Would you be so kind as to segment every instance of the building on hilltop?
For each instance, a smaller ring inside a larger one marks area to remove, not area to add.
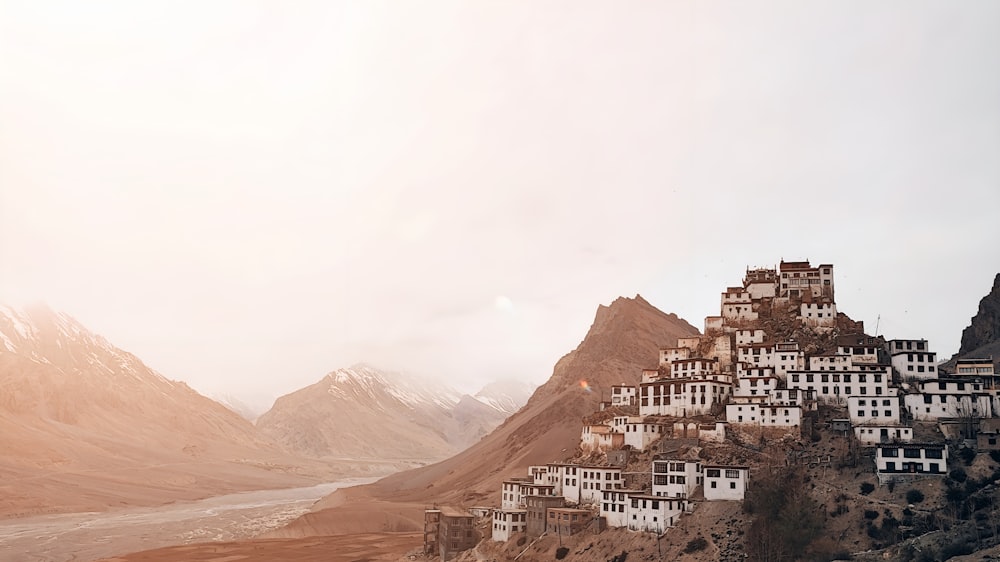
[[[812,297],[824,297],[834,303],[834,277],[832,264],[823,264],[812,268],[809,261],[793,262],[786,262],[782,260],[779,265],[778,272],[779,281],[778,292],[779,297],[795,299],[801,299],[807,294]]]
[[[944,444],[914,443],[902,443],[898,444],[881,444],[876,449],[875,461],[877,477],[880,483],[908,475],[943,475],[947,473],[947,463],[948,453],[947,448]]]
[[[526,509],[512,509],[502,508],[494,510],[492,522],[492,540],[506,542],[516,533],[525,533],[527,526]]]
[[[652,465],[652,494],[656,496],[674,498],[688,498],[692,496],[697,488],[703,485],[703,471],[701,461],[674,459],[665,459],[663,460],[653,460]]]
[[[749,480],[749,466],[704,465],[704,482],[703,493],[706,501],[743,501]]]

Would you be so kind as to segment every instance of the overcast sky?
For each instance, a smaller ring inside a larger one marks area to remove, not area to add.
[[[747,265],[773,265],[783,258],[835,263],[838,308],[888,337],[927,338],[942,358],[957,351],[961,333],[1000,269],[1000,13],[999,2],[580,2],[56,2],[0,0],[0,300],[15,303],[39,300],[68,313],[158,370],[209,394],[230,392],[259,403],[316,381],[327,371],[361,361],[419,375],[438,376],[467,391],[502,375],[541,382],[586,333],[598,305],[636,294],[702,328],[704,315],[719,314],[719,292],[740,281]]]

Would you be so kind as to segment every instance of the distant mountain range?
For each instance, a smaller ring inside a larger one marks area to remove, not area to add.
[[[491,384],[474,396],[464,395],[438,382],[414,378],[397,373],[382,371],[368,365],[361,364],[333,371],[316,383],[278,399],[272,408],[258,419],[257,426],[262,432],[292,450],[315,457],[338,457],[423,460],[436,460],[460,451],[489,432],[525,402],[531,390],[530,385],[509,381]]]
[[[162,377],[129,352],[122,351],[66,315],[38,305],[24,309],[0,306],[0,452],[0,514],[27,514],[45,511],[92,510],[112,505],[161,503],[175,499],[200,497],[234,490],[309,484],[331,476],[328,466],[288,454],[279,446],[259,433],[251,423],[181,383]],[[313,477],[301,476],[313,470]]]

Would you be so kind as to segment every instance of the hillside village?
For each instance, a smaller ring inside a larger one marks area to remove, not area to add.
[[[864,325],[837,311],[833,265],[781,261],[776,268],[747,268],[742,284],[722,291],[719,315],[706,317],[703,335],[680,338],[675,346],[661,348],[637,384],[620,383],[607,389],[598,410],[583,418],[579,449],[569,460],[530,467],[525,475],[503,481],[495,506],[435,507],[425,512],[424,554],[448,560],[484,541],[529,546],[543,536],[567,537],[619,528],[664,538],[688,516],[714,502],[740,503],[763,470],[753,453],[767,444],[783,444],[786,455],[784,465],[830,466],[835,459],[813,454],[798,444],[818,440],[820,430],[842,438],[854,463],[872,473],[880,486],[921,478],[944,478],[949,472],[949,456],[959,450],[998,451],[1000,400],[992,358],[958,360],[953,372],[939,372],[937,357],[925,339],[889,339],[865,334]]]

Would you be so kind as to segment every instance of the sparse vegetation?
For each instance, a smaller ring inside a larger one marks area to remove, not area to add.
[[[569,551],[569,547],[559,547],[555,552],[555,557],[557,560],[561,560],[565,558]]]
[[[956,468],[949,473],[949,477],[953,480],[959,483],[965,482],[967,478],[967,475],[964,469],[960,468]]]
[[[976,456],[976,452],[972,449],[967,447],[964,447],[959,450],[958,455],[962,460],[966,466],[971,465]]]
[[[809,494],[805,484],[804,473],[800,470],[786,470],[772,473],[758,480],[748,491],[743,510],[756,515],[747,533],[746,551],[750,560],[792,560],[802,558],[813,541],[821,536],[825,525],[823,513]]]
[[[866,510],[865,509],[864,514],[865,519],[869,520],[873,520],[877,518],[878,518],[879,514],[878,511],[872,510]]]
[[[911,489],[906,492],[906,499],[908,503],[913,504],[922,502],[925,498],[924,494],[919,490],[915,489]]]
[[[867,495],[875,490],[875,485],[869,482],[863,482],[860,486],[860,493],[863,495]]]
[[[683,551],[684,553],[689,554],[696,552],[701,551],[707,548],[708,544],[706,539],[702,537],[697,537],[688,542]]]

